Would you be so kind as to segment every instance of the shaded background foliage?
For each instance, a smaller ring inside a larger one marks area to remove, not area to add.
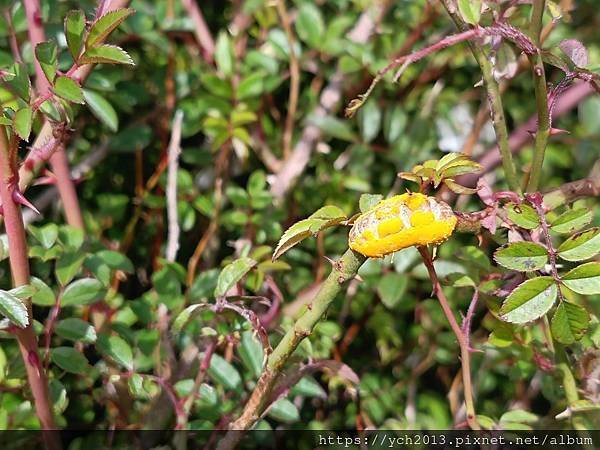
[[[292,142],[301,141],[303,128],[313,123],[321,132],[305,169],[284,197],[273,195],[269,183],[277,178],[284,153],[282,146],[290,87],[289,46],[275,7],[265,1],[198,2],[216,46],[213,56],[193,34],[197,24],[184,7],[187,1],[132,1],[135,12],[110,38],[132,55],[136,68],[98,66],[84,86],[109,102],[91,111],[83,106],[77,114],[67,151],[74,165],[92,154],[107,153],[77,186],[88,234],[84,247],[74,245],[75,273],[100,279],[106,291],[102,302],[61,312],[61,319],[80,318],[94,324],[94,339],[78,348],[86,357],[89,371],[71,374],[55,360],[51,388],[61,426],[73,428],[171,427],[175,424],[166,391],[183,400],[191,392],[199,359],[186,363],[186,353],[214,351],[206,379],[188,417],[190,428],[222,428],[238,411],[260,374],[263,350],[244,319],[207,311],[176,333],[168,325],[188,303],[212,302],[220,269],[234,258],[247,255],[263,262],[236,288],[239,295],[262,295],[273,301],[281,289],[282,304],[267,324],[273,343],[330,269],[326,257],[339,256],[348,245],[345,230],[327,231],[290,250],[280,262],[269,262],[271,252],[286,227],[327,204],[337,205],[349,216],[356,212],[361,193],[401,192],[415,187],[395,175],[427,159],[439,159],[445,151],[469,151],[477,160],[495,145],[479,69],[465,44],[444,50],[407,68],[398,84],[383,82],[353,120],[342,118],[341,107],[366,89],[376,72],[395,55],[407,53],[455,32],[454,26],[439,3],[411,0],[382,3],[342,0],[288,2],[299,72],[299,95]],[[340,295],[308,341],[301,345],[295,360],[334,359],[347,365],[360,377],[359,387],[338,373],[307,377],[270,411],[261,427],[332,428],[363,427],[446,429],[462,421],[458,349],[437,302],[431,299],[427,271],[412,248],[381,260],[369,260],[344,295]],[[544,365],[548,355],[540,327],[518,327],[502,323],[487,310],[499,307],[499,298],[485,294],[472,326],[473,365],[477,408],[482,424],[504,427],[569,428],[569,421],[555,419],[567,406],[554,372]],[[598,177],[600,99],[590,95],[553,124],[570,132],[552,137],[547,148],[542,191],[588,176],[593,166]],[[479,278],[501,271],[490,259],[493,251],[506,241],[506,229],[498,235],[458,235],[439,249],[437,268],[441,277],[460,271]],[[0,426],[14,428],[38,426],[31,406],[20,389],[24,374],[14,342],[1,340]],[[581,40],[590,54],[590,70],[598,70],[598,16],[595,1],[560,1],[563,14],[543,44],[552,49],[564,38]],[[182,152],[177,176],[180,247],[175,263],[163,259],[167,227],[165,196],[167,151],[174,111],[183,110]],[[585,336],[568,349],[582,397],[597,404],[600,355],[599,296],[584,300],[593,319]],[[504,103],[510,130],[526,122],[536,111],[531,78],[524,69],[502,81]],[[62,43],[63,16],[76,6],[93,15],[94,2],[43,1],[43,18],[48,36]],[[32,259],[32,273],[58,292],[52,243]],[[8,10],[26,62],[33,62],[20,1]],[[326,86],[338,79],[341,99],[325,116],[313,113]],[[365,14],[374,14],[374,32],[360,45],[347,36]],[[466,287],[447,287],[454,311],[466,311],[473,293]],[[62,223],[60,203],[52,202],[32,231],[50,233],[42,224]],[[503,43],[497,66],[516,70],[519,49]],[[7,23],[0,23],[0,67],[11,63]],[[517,168],[527,172],[533,151],[531,139],[516,155]],[[527,28],[530,8],[521,5],[509,19],[514,26]],[[507,188],[501,171],[491,171],[484,176],[497,191]],[[459,210],[482,209],[477,197],[452,200]],[[49,307],[34,298],[36,319],[43,323]],[[189,262],[203,238],[197,270],[189,272]],[[51,346],[73,345],[57,329]],[[555,84],[563,74],[548,65],[547,79]],[[598,226],[598,202],[589,198],[578,205],[593,208]],[[248,304],[264,319],[267,308],[255,301]],[[49,188],[37,185],[28,192],[33,200]],[[69,251],[65,229],[58,253]],[[2,282],[9,288],[8,266],[3,264]],[[585,417],[598,427],[597,411]],[[7,93],[0,90],[0,101],[11,102]],[[480,128],[466,144],[474,125]],[[148,413],[163,404],[160,414]]]

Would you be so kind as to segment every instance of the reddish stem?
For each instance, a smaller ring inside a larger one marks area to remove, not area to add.
[[[67,223],[72,226],[81,229],[85,228],[74,184],[70,176],[70,171],[66,154],[63,147],[59,147],[50,158],[50,163],[53,171],[56,175],[56,184],[62,201]],[[31,45],[35,49],[36,45],[46,40],[43,24],[41,17],[41,10],[39,0],[24,0],[24,5],[28,23],[28,29]],[[36,89],[40,98],[44,98],[49,95],[51,96],[51,86],[44,73],[38,61],[34,58],[36,74]]]
[[[9,260],[14,287],[28,284],[30,280],[25,231],[19,204],[14,201],[14,194],[16,187],[15,176],[9,154],[9,145],[5,129],[1,126],[0,131],[0,197],[2,201],[6,233],[8,238],[9,254]],[[48,394],[48,386],[45,372],[40,362],[37,339],[34,332],[30,299],[25,301],[28,312],[29,322],[26,328],[18,328],[15,332],[19,346],[26,368],[29,385],[32,393],[37,414],[43,429],[48,430],[56,429]],[[47,442],[49,448],[59,448],[60,446],[56,440],[56,435]]]

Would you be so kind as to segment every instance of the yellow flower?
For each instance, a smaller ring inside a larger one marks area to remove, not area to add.
[[[381,257],[407,247],[441,243],[451,235],[456,224],[457,220],[450,207],[445,203],[419,193],[406,193],[383,200],[357,218],[350,232],[349,239],[350,248],[368,257]]]

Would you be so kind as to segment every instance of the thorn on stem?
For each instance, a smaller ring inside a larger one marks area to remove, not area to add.
[[[12,198],[15,203],[20,204],[27,207],[31,209],[39,215],[40,213],[38,209],[28,200],[27,199],[19,189],[15,187],[12,192]]]

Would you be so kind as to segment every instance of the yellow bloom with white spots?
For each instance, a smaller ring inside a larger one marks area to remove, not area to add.
[[[349,235],[349,245],[351,249],[369,257],[381,257],[407,247],[441,243],[447,239],[453,232],[457,219],[450,207],[445,203],[419,193],[406,193],[383,200],[356,219]]]

